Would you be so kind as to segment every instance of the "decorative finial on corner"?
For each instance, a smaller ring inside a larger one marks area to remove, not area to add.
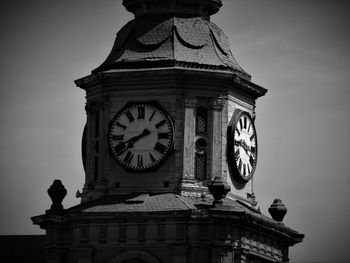
[[[210,183],[208,186],[208,189],[213,196],[214,197],[213,206],[215,206],[215,204],[221,204],[224,202],[220,199],[225,198],[225,197],[230,190],[230,186],[225,182],[223,181],[221,176],[216,176]]]
[[[52,200],[51,211],[62,211],[63,209],[63,207],[62,202],[67,193],[67,191],[61,181],[62,180],[54,180],[53,184],[50,187],[47,191],[49,196],[51,199]]]
[[[271,205],[268,210],[270,214],[273,219],[279,222],[282,222],[285,215],[286,215],[287,211],[287,209],[283,203],[282,203],[281,199],[275,199]]]

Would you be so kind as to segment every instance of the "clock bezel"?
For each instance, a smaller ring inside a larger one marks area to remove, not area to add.
[[[227,153],[228,158],[227,162],[230,170],[230,173],[234,180],[240,183],[247,183],[254,175],[257,166],[258,158],[258,144],[257,133],[254,121],[250,113],[239,109],[237,109],[234,113],[229,124],[227,133],[228,135],[228,145],[227,149],[228,155]],[[236,133],[235,128],[238,123],[240,119],[243,115],[247,116],[252,124],[254,131],[256,146],[256,153],[255,164],[252,170],[248,176],[246,176],[242,175],[238,167],[236,162],[234,153],[235,133]]]
[[[116,113],[110,122],[109,125],[107,137],[108,145],[108,150],[113,159],[126,171],[130,173],[141,173],[152,172],[157,171],[172,154],[175,150],[175,128],[174,121],[171,116],[163,106],[157,101],[129,101]],[[171,128],[172,134],[171,143],[167,152],[160,160],[156,165],[147,168],[141,169],[136,169],[129,166],[124,165],[114,154],[110,141],[110,135],[113,124],[119,115],[126,109],[138,104],[147,104],[155,107],[164,114],[164,115],[169,121]]]

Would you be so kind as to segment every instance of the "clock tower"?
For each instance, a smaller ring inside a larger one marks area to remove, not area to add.
[[[281,222],[285,208],[279,199],[271,207],[273,219],[266,217],[257,209],[253,186],[258,158],[258,131],[254,124],[256,100],[265,94],[267,90],[251,82],[251,76],[237,64],[230,50],[227,37],[219,27],[210,21],[210,16],[218,12],[222,5],[221,0],[123,0],[124,7],[135,15],[134,19],[125,25],[117,34],[112,50],[104,62],[87,76],[75,81],[76,85],[86,91],[86,108],[87,122],[83,133],[82,154],[85,173],[85,184],[77,196],[81,198],[81,204],[65,210],[60,204],[64,195],[64,188],[58,179],[51,187],[49,193],[54,205],[43,215],[32,218],[33,222],[47,231],[46,249],[48,262],[262,262],[288,262],[288,247],[302,241],[303,235],[284,226]]]

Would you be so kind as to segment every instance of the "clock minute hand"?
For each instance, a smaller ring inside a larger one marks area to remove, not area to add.
[[[241,146],[248,156],[250,154],[248,153],[252,150],[250,148],[245,141],[241,140],[241,142],[240,140]]]
[[[150,134],[150,131],[148,129],[144,129],[142,133],[138,135],[133,137],[128,140],[117,145],[115,149],[118,155],[122,154],[124,152],[129,149],[133,147],[134,143],[138,141],[141,138]]]
[[[242,141],[234,141],[234,144],[237,146],[242,146]]]
[[[129,144],[131,143],[132,145],[141,138],[146,136],[150,134],[150,131],[148,129],[144,129],[142,133],[134,137],[133,137],[124,143],[129,143]]]

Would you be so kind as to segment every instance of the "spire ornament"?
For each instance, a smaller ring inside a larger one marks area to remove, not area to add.
[[[62,202],[67,193],[67,191],[61,181],[62,180],[54,180],[53,184],[50,187],[47,191],[49,196],[51,199],[52,200],[51,211],[62,211],[63,209],[63,207]]]
[[[136,17],[144,15],[150,15],[171,13],[173,14],[188,15],[201,16],[207,18],[214,14],[218,12],[222,5],[222,0],[170,0],[166,1],[160,0],[123,0],[123,4],[129,12],[132,12]]]
[[[223,203],[222,199],[226,197],[227,194],[230,190],[230,186],[225,182],[223,180],[221,176],[216,176],[210,183],[208,186],[208,189],[213,196],[214,197],[213,206],[215,206],[215,204],[221,204]]]
[[[287,212],[287,208],[285,206],[282,202],[281,199],[275,199],[271,205],[268,210],[270,214],[273,219],[279,222],[282,222],[284,217],[285,216]]]

